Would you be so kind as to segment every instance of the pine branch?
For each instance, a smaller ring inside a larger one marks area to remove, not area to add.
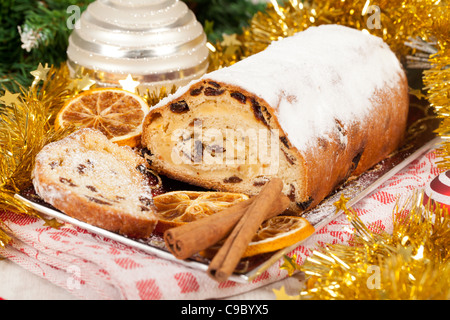
[[[18,91],[17,83],[25,87],[31,84],[32,78],[28,73],[36,68],[39,63],[47,63],[51,65],[58,65],[66,59],[66,51],[69,37],[71,30],[66,27],[66,20],[70,15],[66,12],[68,5],[78,5],[82,12],[92,0],[79,1],[75,0],[48,0],[44,1],[22,0],[3,0],[0,9],[0,22],[2,26],[0,30],[0,82],[7,90]],[[25,38],[32,39],[25,45],[22,41],[19,27]]]
[[[214,43],[222,38],[222,34],[230,34],[242,32],[242,28],[249,25],[248,23],[255,13],[266,9],[266,2],[254,3],[249,0],[184,0],[194,13],[198,21],[203,25],[209,41]]]

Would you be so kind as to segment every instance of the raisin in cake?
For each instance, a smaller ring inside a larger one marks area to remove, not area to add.
[[[61,140],[48,144],[38,153],[32,176],[35,189],[38,195],[45,201],[68,215],[93,225],[128,236],[138,238],[148,237],[155,228],[157,221],[154,211],[151,186],[148,176],[146,161],[129,147],[121,147],[108,140],[101,132],[94,129],[81,129]]]
[[[182,88],[152,108],[144,121],[142,139],[146,155],[153,167],[167,176],[204,187],[218,190],[256,194],[271,176],[278,176],[285,182],[283,191],[291,200],[291,209],[300,212],[317,204],[351,176],[358,175],[383,159],[399,147],[404,135],[409,105],[407,80],[403,68],[395,55],[380,38],[344,26],[323,25],[310,28],[293,36],[272,43],[268,48],[229,67],[212,72]]]

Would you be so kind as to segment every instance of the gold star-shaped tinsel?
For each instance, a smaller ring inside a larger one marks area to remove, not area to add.
[[[119,80],[119,82],[123,89],[131,92],[134,93],[136,92],[136,88],[139,86],[140,82],[138,81],[134,81],[131,75],[129,73],[127,77],[125,80]]]
[[[86,74],[81,78],[73,78],[69,79],[69,81],[67,85],[67,90],[75,92],[73,93],[77,93],[81,91],[89,90],[96,82],[93,80],[91,80],[88,74]]]
[[[224,34],[222,35],[223,39],[221,43],[221,45],[225,47],[226,46],[234,46],[232,45],[238,46],[242,44],[237,38],[237,34],[232,34],[230,35]]]
[[[58,220],[54,218],[48,219],[41,217],[44,221],[45,221],[44,226],[48,226],[52,228],[58,229],[65,224],[58,221]]]
[[[427,96],[421,91],[423,90],[417,89],[410,89],[409,92],[412,96],[413,95],[420,100],[425,99],[426,99]]]
[[[283,269],[287,271],[289,276],[292,276],[295,271],[298,270],[299,270],[299,266],[296,262],[297,257],[295,254],[291,257],[287,256],[284,256],[284,261],[282,265],[281,264],[280,269]]]
[[[85,74],[82,78],[78,80],[77,85],[78,89],[82,91],[89,90],[91,86],[95,84],[96,83],[95,80],[91,80],[88,74]]]
[[[347,210],[347,206],[346,205],[349,199],[345,197],[346,196],[342,193],[339,200],[334,203],[334,205],[336,208],[335,214],[336,213],[337,213],[341,211],[341,210],[345,212]]]
[[[223,41],[219,44],[224,48],[226,48],[224,54],[227,56],[234,56],[240,51],[240,47],[243,43],[241,41],[237,39],[237,34],[230,34],[232,35],[223,34]]]
[[[14,105],[14,110],[0,113],[0,144],[2,148],[2,155],[0,159],[0,211],[37,216],[36,212],[16,198],[16,194],[32,185],[30,177],[34,164],[35,157],[42,147],[50,142],[58,140],[68,134],[71,130],[55,130],[54,121],[55,116],[70,96],[67,91],[69,72],[67,67],[58,68],[52,67],[47,71],[43,66],[40,72],[36,73],[36,78],[40,79],[38,84],[32,85],[28,88],[21,88],[21,95],[10,93],[3,89],[6,95],[2,97],[3,103]],[[11,232],[0,218],[0,247],[8,244],[12,238],[7,234]],[[56,226],[56,222],[48,221],[49,225]]]
[[[282,286],[279,290],[275,289],[273,289],[273,291],[277,300],[299,300],[299,295],[294,296],[287,294],[284,286]]]
[[[4,105],[9,106],[11,107],[13,104],[18,105],[20,102],[18,97],[20,96],[19,92],[14,94],[5,89],[5,93],[3,97],[0,97],[0,103],[1,101]]]
[[[344,210],[354,230],[353,237],[349,244],[328,244],[312,252],[303,265],[297,266],[306,276],[305,288],[299,288],[299,296],[288,296],[283,288],[274,292],[278,299],[313,299],[376,300],[450,300],[450,216],[447,210],[438,205],[432,208],[423,205],[423,192],[417,191],[402,204],[397,203],[393,211],[393,229],[391,234],[383,230],[371,231],[351,208]]]
[[[47,63],[45,64],[45,68],[40,62],[36,70],[30,72],[30,74],[34,76],[33,86],[37,84],[40,80],[44,81],[47,79],[47,75],[50,69]]]
[[[78,91],[78,85],[79,79],[75,78],[70,78],[68,83],[67,85],[67,89],[70,91]]]

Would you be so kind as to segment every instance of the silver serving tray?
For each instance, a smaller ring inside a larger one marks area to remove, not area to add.
[[[347,183],[317,206],[302,215],[315,227],[315,233],[338,217],[343,212],[337,212],[333,204],[344,194],[349,200],[347,205],[351,206],[372,192],[384,182],[404,168],[413,161],[435,146],[441,138],[436,137],[419,147],[415,147],[400,151],[383,161],[357,178]],[[180,260],[174,257],[166,248],[163,239],[160,235],[154,235],[145,241],[134,239],[94,226],[71,217],[34,198],[24,194],[15,194],[16,198],[42,214],[79,227],[101,236],[108,238],[158,257],[192,268],[204,271],[208,270],[209,260],[198,255],[186,260]],[[252,280],[276,262],[284,255],[290,252],[307,239],[291,246],[276,252],[242,259],[235,272],[229,279],[236,282],[244,283]]]

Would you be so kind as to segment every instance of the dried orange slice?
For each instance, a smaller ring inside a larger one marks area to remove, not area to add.
[[[155,231],[161,233],[170,228],[178,226],[193,221],[200,219],[223,210],[241,201],[249,199],[247,195],[240,193],[219,192],[209,191],[174,191],[158,195],[153,197],[153,201],[156,208],[156,214],[158,218],[158,222]]]
[[[55,123],[56,128],[66,128],[71,126],[96,128],[106,135],[110,140],[120,145],[128,145],[132,147],[139,145],[142,131],[142,123],[145,116],[149,112],[149,107],[143,98],[137,95],[125,90],[117,88],[96,88],[82,93],[67,101],[60,111],[56,116]]]
[[[271,252],[285,248],[295,244],[305,239],[315,232],[315,228],[304,218],[296,216],[288,216],[280,215],[267,220],[262,224],[245,251],[243,257],[246,257],[268,252]]]
[[[296,216],[280,215],[271,218],[263,222],[247,247],[242,257],[243,258],[265,253],[272,252],[291,246],[305,239],[315,232],[315,228],[304,218]],[[225,240],[225,239],[217,244],[207,249],[200,252],[200,254],[207,258],[212,259],[219,249]]]

